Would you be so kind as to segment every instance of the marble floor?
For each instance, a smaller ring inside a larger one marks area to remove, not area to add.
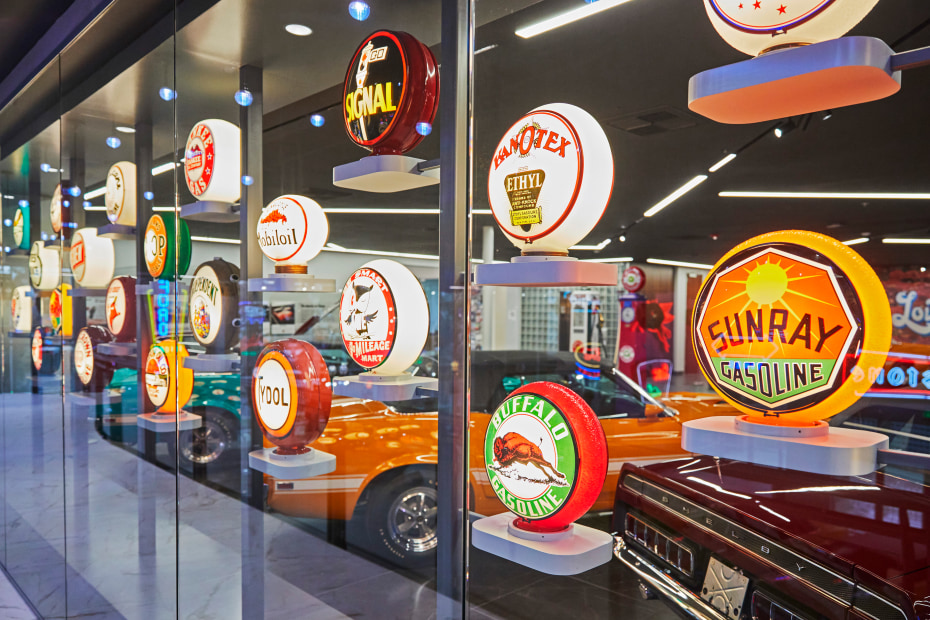
[[[224,493],[167,470],[99,437],[83,408],[73,406],[59,395],[5,395],[0,436],[4,459],[0,491],[0,560],[43,618],[92,618],[96,620],[181,618],[203,620],[320,618],[435,619],[436,601],[434,574],[399,571],[362,551],[326,541],[327,536],[304,523],[257,510]],[[572,578],[551,578],[472,549],[470,581],[472,618],[545,619],[583,614],[587,618],[637,617],[662,618],[673,616],[659,603],[639,599],[635,580],[616,562]],[[0,618],[20,618],[5,611],[6,596],[0,587]]]
[[[38,617],[9,579],[6,574],[0,571],[0,618],[7,620],[38,620]]]

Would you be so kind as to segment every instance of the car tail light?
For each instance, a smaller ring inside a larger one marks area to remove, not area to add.
[[[783,606],[777,603],[761,592],[755,591],[752,596],[752,603],[751,607],[752,615],[752,620],[804,620],[802,616],[797,615]]]
[[[678,543],[677,541],[636,517],[628,513],[626,517],[626,524],[625,531],[628,536],[645,547],[651,552],[663,560],[667,562],[688,576],[692,576],[693,566],[693,555],[691,550]]]
[[[294,490],[294,482],[276,482],[276,490]]]

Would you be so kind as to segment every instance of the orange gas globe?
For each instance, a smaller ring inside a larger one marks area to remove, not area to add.
[[[877,375],[869,369],[882,369],[891,342],[891,311],[883,285],[868,263],[852,249],[832,238],[812,232],[788,230],[764,234],[745,241],[725,255],[708,274],[697,297],[691,325],[692,340],[703,373],[720,396],[745,413],[748,422],[794,426],[811,426],[845,409],[862,396],[873,383],[861,377]]]
[[[266,345],[259,355],[253,374],[252,401],[257,419],[267,440],[277,446],[274,454],[285,455],[305,454],[311,450],[306,446],[321,436],[328,422],[332,398],[331,382],[327,366],[317,349],[309,343],[293,339],[287,339]]]
[[[147,395],[159,414],[174,414],[184,407],[192,396],[194,376],[193,371],[184,367],[183,359],[189,356],[185,346],[173,340],[163,340],[153,345],[148,354],[145,367],[145,384]]]

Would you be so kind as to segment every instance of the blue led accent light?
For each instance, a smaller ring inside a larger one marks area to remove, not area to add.
[[[12,220],[8,218],[3,221],[5,227],[11,227],[12,225]]]
[[[43,241],[47,241],[48,239],[48,234],[44,232],[42,232],[40,236]]]
[[[121,140],[117,137],[111,136],[106,139],[107,146],[113,149],[119,148],[121,144]]]
[[[325,123],[325,119],[322,115],[318,114],[313,114],[310,118],[311,124],[315,127],[322,127]]]
[[[143,195],[144,199],[149,200],[153,200],[154,196],[154,193],[150,191],[146,191]]]
[[[251,92],[247,89],[241,89],[234,94],[234,98],[237,104],[244,107],[248,107],[253,101],[253,96]]]
[[[86,200],[83,202],[83,206],[85,209],[92,206],[92,202]]]
[[[427,136],[431,133],[432,129],[432,125],[427,122],[418,122],[416,125],[416,129],[417,133],[423,136]]]
[[[241,179],[242,184],[246,186],[251,186],[254,182],[254,178],[248,175],[243,175]]]
[[[165,101],[171,101],[175,99],[177,95],[176,91],[166,87],[164,87],[159,90],[159,96]]]
[[[26,200],[19,200],[18,204],[19,206],[24,208],[29,206],[29,202]]]
[[[40,170],[43,172],[48,172],[51,170],[51,166],[49,164],[45,163],[41,163],[40,166]]]
[[[80,187],[76,186],[70,186],[67,191],[71,196],[76,197],[80,196],[82,192],[81,191]]]
[[[364,21],[370,16],[370,7],[366,2],[359,0],[355,0],[350,2],[348,7],[350,15],[355,19],[359,21]]]

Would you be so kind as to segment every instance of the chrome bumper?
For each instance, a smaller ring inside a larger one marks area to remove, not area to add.
[[[646,583],[670,605],[687,618],[698,620],[730,620],[698,596],[693,593],[671,576],[656,566],[648,559],[626,545],[621,535],[614,535],[613,555],[636,573],[638,577]]]

